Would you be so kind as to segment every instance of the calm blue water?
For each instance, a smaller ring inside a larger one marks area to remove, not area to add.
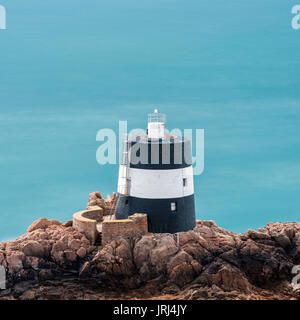
[[[227,1],[221,0],[73,0],[53,1],[23,0],[0,0],[0,4],[6,5],[8,29],[0,33],[0,240],[11,239],[23,233],[31,222],[40,217],[56,218],[62,221],[69,219],[75,211],[85,207],[89,192],[99,190],[105,195],[116,190],[117,166],[98,166],[95,156],[99,144],[95,138],[98,130],[105,127],[117,128],[119,120],[128,120],[130,128],[145,127],[147,113],[157,107],[168,116],[168,128],[205,128],[205,172],[195,178],[197,217],[216,221],[219,226],[238,232],[260,227],[271,221],[299,221],[300,203],[300,31],[293,31],[290,25],[292,7],[298,1],[280,0]]]

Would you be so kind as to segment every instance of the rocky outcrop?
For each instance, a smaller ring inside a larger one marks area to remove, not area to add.
[[[49,226],[54,225],[61,225],[61,223],[59,221],[55,220],[49,220],[45,218],[41,218],[31,224],[28,228],[27,231],[28,233],[38,229],[47,229]]]
[[[0,243],[0,263],[7,269],[7,290],[0,292],[1,299],[81,299],[125,298],[204,299],[300,299],[300,291],[294,291],[291,285],[291,280],[294,276],[291,272],[294,265],[300,264],[300,223],[271,223],[257,231],[251,230],[244,234],[236,234],[221,228],[211,221],[198,221],[194,230],[173,235],[169,234],[148,234],[111,241],[104,246],[93,246],[85,236],[69,226],[44,219],[31,225],[26,234],[11,242]]]
[[[75,262],[84,257],[83,252],[91,252],[94,248],[90,244],[86,237],[71,227],[65,227],[60,223],[45,219],[39,219],[28,228],[28,232],[24,235],[11,242],[2,242],[0,245],[0,263],[7,269],[8,281],[14,283],[20,280],[25,280],[43,278],[43,274],[47,273],[49,276],[53,276],[55,273],[73,266],[77,268],[78,266]]]
[[[103,209],[103,212],[104,216],[111,215],[114,213],[114,210],[116,206],[117,197],[115,191],[110,198],[109,194],[106,199],[104,199],[99,191],[96,192],[90,193],[89,196],[87,207],[86,209],[94,209],[95,207],[99,207]]]

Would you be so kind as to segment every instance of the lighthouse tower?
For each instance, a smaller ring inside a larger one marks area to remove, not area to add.
[[[187,139],[179,136],[169,135],[165,133],[166,116],[154,109],[154,113],[148,115],[148,129],[146,135],[138,135],[124,138],[121,164],[119,169],[118,192],[118,197],[116,209],[116,219],[125,219],[129,216],[135,213],[146,213],[148,217],[148,222],[149,232],[164,233],[173,233],[191,230],[195,227],[194,189],[191,146],[191,142]]]

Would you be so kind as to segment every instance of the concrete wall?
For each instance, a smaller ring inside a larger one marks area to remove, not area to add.
[[[97,227],[97,223],[100,223],[103,219],[103,209],[98,207],[93,208],[95,209],[91,209],[78,212],[73,215],[73,228],[86,235],[85,236],[92,242],[90,243],[95,243],[99,233],[98,234]]]
[[[128,238],[137,235],[142,235],[148,233],[148,229],[147,214],[140,214],[136,213],[127,219],[121,220],[107,220],[103,221],[102,226],[102,244],[104,245],[108,242],[112,241],[119,238],[124,238],[122,237]]]

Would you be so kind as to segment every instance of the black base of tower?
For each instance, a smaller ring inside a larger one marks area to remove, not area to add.
[[[127,219],[128,217],[128,211],[129,197],[119,193],[117,195],[117,204],[116,211],[115,215],[116,219]]]
[[[195,227],[196,223],[194,199],[194,195],[180,198],[168,199],[145,199],[133,197],[128,197],[120,195],[121,196],[117,206],[116,215],[116,219],[125,219],[130,215],[137,213],[144,213],[148,215],[148,231],[155,233],[170,233],[183,232],[191,230]],[[171,202],[176,202],[176,211],[171,211]]]

